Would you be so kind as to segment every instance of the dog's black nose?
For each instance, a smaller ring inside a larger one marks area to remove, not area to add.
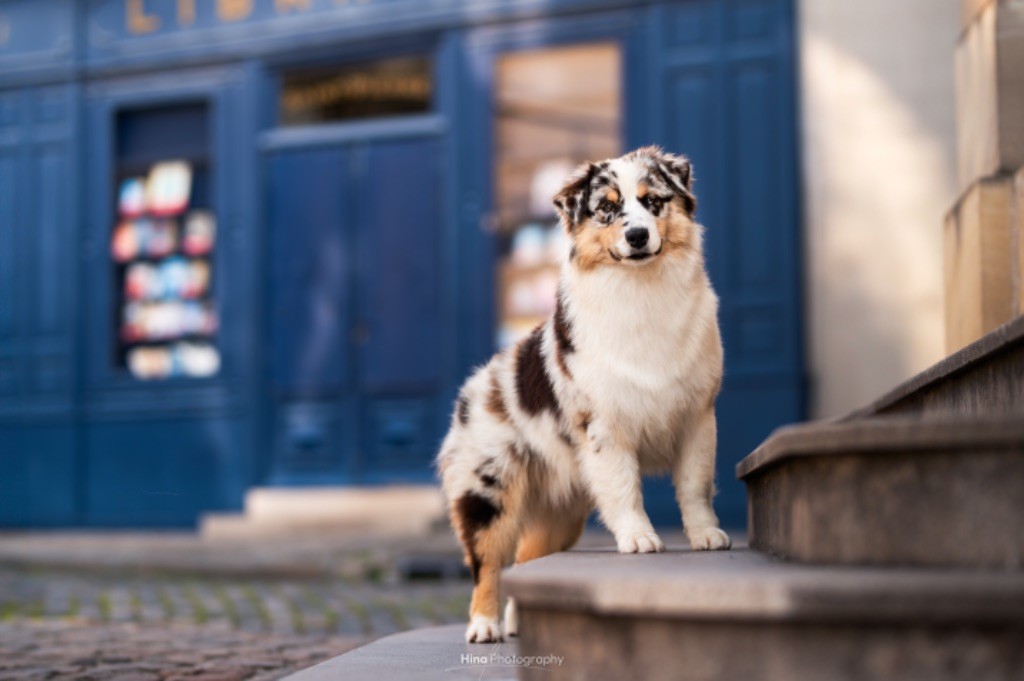
[[[634,248],[642,248],[647,244],[649,237],[649,233],[647,229],[643,228],[629,228],[624,234],[625,239],[630,246]]]

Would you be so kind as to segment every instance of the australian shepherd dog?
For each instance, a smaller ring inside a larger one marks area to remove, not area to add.
[[[504,628],[499,620],[499,580],[502,567],[568,549],[577,541],[594,507],[622,553],[651,553],[665,550],[643,507],[641,477],[647,474],[671,474],[686,534],[693,550],[726,549],[731,545],[713,510],[716,434],[715,403],[723,374],[723,352],[717,320],[717,299],[706,274],[702,250],[702,227],[695,223],[691,165],[686,158],[647,146],[615,159],[580,165],[553,199],[561,221],[571,240],[570,254],[562,267],[555,313],[520,342],[495,356],[468,379],[457,398],[451,426],[436,460],[450,514],[474,580],[466,639],[470,642],[492,642],[517,633],[515,605],[506,606]]]

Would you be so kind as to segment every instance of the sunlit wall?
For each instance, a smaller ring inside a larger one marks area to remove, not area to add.
[[[805,253],[806,329],[810,379],[809,410],[811,417],[830,417],[860,407],[941,358],[944,354],[941,219],[955,198],[955,146],[953,48],[959,28],[958,0],[803,0],[799,3]]]

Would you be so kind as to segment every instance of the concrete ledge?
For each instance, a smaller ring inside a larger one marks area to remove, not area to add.
[[[285,681],[335,681],[339,679],[351,680],[402,681],[431,681],[515,679],[520,666],[502,659],[517,655],[516,643],[476,645],[465,643],[463,637],[464,625],[452,625],[410,631],[390,636],[287,677]]]
[[[736,467],[738,476],[748,485],[750,542],[752,548],[807,563],[1017,569],[1024,567],[1024,464],[1024,419],[936,419],[933,415],[926,419],[882,417],[857,421],[808,424],[781,429]]]
[[[570,551],[509,568],[503,583],[523,609],[569,610],[594,614],[662,619],[821,622],[987,623],[1012,622],[1024,625],[1024,575],[1013,573],[990,573],[968,570],[931,570],[907,568],[860,568],[790,564],[742,547],[722,552],[696,552],[674,547],[664,554],[621,555],[611,550]]]
[[[648,681],[849,681],[871,679],[950,681],[957,679],[1020,679],[1024,672],[1024,575],[977,572],[804,566],[789,564],[740,548],[729,552],[699,553],[674,549],[665,554],[621,555],[612,552],[574,551],[544,558],[510,569],[504,582],[520,606],[520,656],[558,655],[565,661],[555,669],[521,669],[519,678],[548,680],[641,679]]]
[[[936,418],[916,419],[894,416],[850,421],[824,421],[786,426],[778,429],[753,452],[736,465],[736,474],[739,479],[745,479],[771,465],[795,458],[832,456],[851,454],[871,454],[886,455],[894,453],[911,452],[924,455],[941,451],[968,452],[982,450],[997,450],[1018,451],[1024,443],[1024,420],[995,418],[981,419]]]

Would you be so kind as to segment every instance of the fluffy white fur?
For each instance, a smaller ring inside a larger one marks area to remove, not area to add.
[[[722,350],[717,322],[717,300],[704,269],[700,226],[694,224],[690,166],[686,159],[648,147],[613,160],[581,166],[555,200],[575,250],[562,269],[558,311],[540,329],[475,372],[463,388],[437,462],[454,524],[476,579],[466,640],[479,642],[500,640],[498,583],[501,567],[572,547],[595,505],[621,552],[655,552],[665,550],[642,506],[641,476],[671,473],[688,539],[694,550],[729,548],[730,540],[720,528],[712,504],[716,441],[714,405],[722,377]],[[506,632],[513,636],[518,628],[513,604],[506,609]],[[646,243],[640,244],[637,230],[646,230]]]

